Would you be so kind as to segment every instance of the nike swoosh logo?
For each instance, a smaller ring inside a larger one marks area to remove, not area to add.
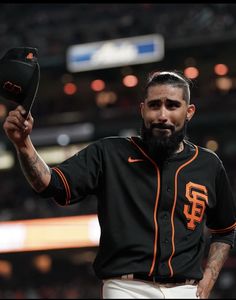
[[[130,157],[128,157],[128,162],[131,163],[140,162],[145,160],[142,159],[137,159]]]

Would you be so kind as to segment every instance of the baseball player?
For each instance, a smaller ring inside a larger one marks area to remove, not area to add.
[[[23,117],[25,112],[22,105],[10,112],[4,123],[4,130],[15,147],[25,176],[35,191],[44,197],[52,197],[61,205],[69,205],[85,199],[90,194],[96,195],[98,202],[98,217],[101,228],[100,244],[94,264],[95,273],[102,281],[102,298],[208,298],[223,265],[234,243],[234,230],[236,226],[236,205],[225,169],[219,157],[211,151],[196,145],[186,139],[186,126],[195,113],[195,106],[190,103],[190,94],[189,81],[180,72],[154,72],[147,81],[145,96],[140,106],[141,115],[143,122],[140,136],[130,137],[109,137],[98,140],[60,164],[50,168],[39,156],[30,139],[33,123],[31,114],[26,121]],[[206,224],[211,233],[209,254],[206,265],[202,267],[205,241],[204,229]]]

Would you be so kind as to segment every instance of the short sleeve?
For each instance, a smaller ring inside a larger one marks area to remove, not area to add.
[[[65,204],[71,204],[82,200],[88,195],[96,194],[98,190],[99,184],[102,179],[102,148],[99,141],[88,146],[82,150],[60,164],[52,168],[53,172],[57,174],[57,176],[60,180],[64,188],[65,192]],[[62,202],[60,199],[60,205]]]

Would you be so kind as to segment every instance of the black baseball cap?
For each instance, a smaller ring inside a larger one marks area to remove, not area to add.
[[[11,101],[23,106],[27,113],[28,114],[31,109],[35,99],[38,89],[40,78],[40,69],[38,61],[38,51],[36,48],[28,47],[16,47],[18,48],[13,48],[7,51],[5,55],[0,59],[0,99]]]

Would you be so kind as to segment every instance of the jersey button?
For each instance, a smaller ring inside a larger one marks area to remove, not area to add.
[[[169,187],[167,187],[167,192],[170,192],[171,190],[171,188]]]

